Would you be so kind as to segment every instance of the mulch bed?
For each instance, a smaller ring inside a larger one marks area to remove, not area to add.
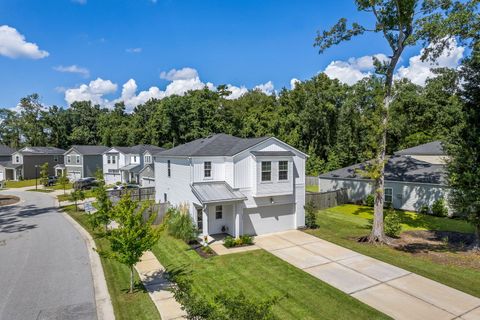
[[[0,206],[8,205],[16,203],[20,201],[20,200],[18,197],[9,195],[0,195]]]
[[[189,245],[191,249],[195,251],[203,258],[207,259],[217,255],[214,250],[209,247],[206,247],[209,249],[205,249],[205,247],[197,241],[195,241],[189,244]],[[206,250],[211,249],[208,251]]]

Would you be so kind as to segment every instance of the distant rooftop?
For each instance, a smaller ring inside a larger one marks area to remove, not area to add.
[[[198,139],[158,153],[155,155],[162,156],[232,156],[257,144],[270,138],[269,137],[253,138],[241,138],[221,133],[209,136],[209,137]]]
[[[123,147],[117,146],[113,147],[122,153],[127,154],[142,154],[146,151],[153,153],[161,152],[162,151],[166,149],[157,146],[151,145],[134,145],[136,146],[127,147]],[[111,148],[107,149],[108,150]]]
[[[16,150],[5,145],[0,145],[0,156],[10,155],[16,151]]]
[[[399,155],[437,155],[439,156],[446,155],[443,149],[441,141],[436,141],[424,144],[423,144],[413,147],[401,150],[394,153],[394,154]]]
[[[444,165],[432,164],[409,157],[401,155],[396,155],[389,157],[385,167],[385,181],[391,181],[414,182],[422,183],[445,184],[446,172]],[[366,163],[361,163],[336,170],[320,175],[320,178],[335,179],[366,179],[357,171],[366,169]]]
[[[78,151],[80,154],[85,155],[100,155],[102,154],[110,148],[105,146],[89,145],[73,145],[72,148]]]
[[[24,155],[62,155],[66,152],[64,151],[66,150],[58,148],[54,147],[25,147],[21,149],[18,152]]]

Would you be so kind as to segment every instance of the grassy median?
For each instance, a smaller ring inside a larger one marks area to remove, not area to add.
[[[155,306],[141,284],[136,273],[137,288],[133,294],[128,294],[129,282],[129,269],[124,265],[114,260],[101,257],[101,261],[112,302],[116,319],[123,319],[127,320],[140,319],[160,319],[160,316]],[[75,212],[75,205],[63,207],[63,209],[88,231],[93,237],[97,247],[100,250],[109,248],[108,240],[104,238],[101,230],[92,230],[87,220],[87,216],[83,211]]]

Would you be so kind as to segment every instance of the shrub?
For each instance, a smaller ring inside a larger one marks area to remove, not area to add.
[[[230,236],[226,236],[228,237],[225,237],[224,242],[224,246],[228,248],[234,247],[236,244],[236,242],[234,238]]]
[[[374,207],[375,196],[372,194],[370,194],[366,196],[364,200],[365,205],[369,207]]]
[[[311,201],[309,201],[305,206],[305,224],[307,228],[314,229],[318,228],[318,225],[316,221],[316,210],[313,202]]]
[[[386,211],[386,215],[384,220],[385,228],[385,233],[387,236],[394,237],[398,237],[400,234],[402,228],[401,225],[401,220],[399,215],[398,212],[392,209],[390,209]]]
[[[445,204],[445,202],[443,198],[440,198],[434,202],[431,209],[433,215],[441,217],[444,217],[448,215],[448,210]]]
[[[165,220],[166,227],[170,235],[178,239],[180,239],[188,243],[196,239],[198,235],[198,231],[194,224],[190,215],[187,211],[181,211],[177,208],[172,208],[168,210]]]
[[[253,243],[253,236],[247,235],[242,235],[241,237],[240,235],[240,240],[242,245],[252,245]]]
[[[430,213],[430,209],[428,205],[422,205],[419,211],[419,213],[427,215]]]

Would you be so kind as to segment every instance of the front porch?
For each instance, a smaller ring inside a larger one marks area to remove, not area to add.
[[[133,164],[122,167],[119,170],[121,177],[121,182],[124,183],[139,184],[139,172],[142,166],[134,164],[132,165]]]

